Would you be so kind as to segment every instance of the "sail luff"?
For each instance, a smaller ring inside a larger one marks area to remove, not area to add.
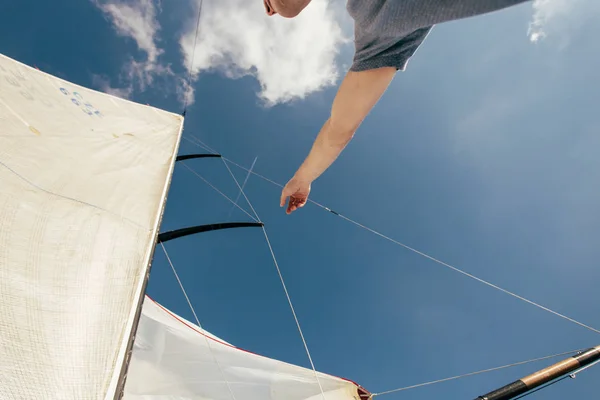
[[[104,399],[116,393],[139,298],[157,234],[162,205],[178,149],[182,126],[181,115],[136,103],[87,88],[32,68],[4,55],[0,55],[0,187],[0,372],[0,398],[55,398]]]
[[[509,400],[526,393],[541,386],[575,371],[580,368],[590,365],[600,359],[600,345],[593,348],[588,349],[578,354],[558,362],[548,367],[527,376],[486,394],[478,397],[474,400]]]
[[[146,268],[137,288],[135,306],[132,310],[131,318],[128,321],[128,325],[126,331],[129,335],[127,340],[122,342],[122,346],[117,359],[117,365],[121,365],[119,372],[115,371],[109,389],[105,398],[121,399],[123,395],[130,360],[136,333],[140,318],[146,290],[150,274],[151,267],[158,239],[160,228],[164,214],[169,191],[171,184],[184,126],[185,118],[182,116],[178,135],[171,159],[168,175],[168,179],[163,191],[161,199],[161,205],[156,218],[153,234],[154,238],[152,246],[148,250],[145,264]]]

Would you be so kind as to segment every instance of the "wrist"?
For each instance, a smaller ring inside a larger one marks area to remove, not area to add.
[[[294,180],[310,185],[314,180],[315,179],[307,168],[303,165],[297,170],[297,171],[294,175]]]

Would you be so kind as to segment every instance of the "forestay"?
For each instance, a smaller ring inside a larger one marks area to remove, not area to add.
[[[251,353],[237,348],[205,331],[196,325],[171,312],[146,296],[143,307],[125,388],[124,400],[205,400],[319,400],[323,399],[314,371]],[[322,373],[317,374],[327,400],[357,400],[369,398],[365,391],[352,382]]]
[[[178,147],[183,121],[181,116],[116,98],[69,83],[0,55],[0,399],[74,399],[78,400],[112,398],[115,392],[138,301],[142,295],[143,278],[147,271]]]

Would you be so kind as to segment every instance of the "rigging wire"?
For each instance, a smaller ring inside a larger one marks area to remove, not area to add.
[[[357,226],[406,249],[452,270],[486,285],[534,306],[561,318],[594,332],[600,334],[600,330],[585,324],[581,322],[528,299],[498,286],[492,283],[460,269],[409,246],[377,231],[364,225],[329,208],[309,198],[308,201],[325,210]],[[263,179],[275,185],[283,188],[284,186],[266,177],[238,164],[225,157],[220,157],[224,162],[227,161],[238,167]],[[190,134],[195,139],[201,144],[210,149],[209,147],[196,137]]]
[[[228,200],[235,206],[237,207],[252,219],[256,222],[259,222],[259,220],[253,216],[235,202],[230,198],[218,189],[207,180],[190,167],[184,163],[182,163],[183,165],[184,166],[194,174],[201,179],[212,188]]]
[[[277,261],[264,225],[263,224],[262,229],[280,278],[287,298],[303,342],[306,351],[322,395],[325,400],[325,395],[311,356],[292,303]],[[185,164],[183,165],[187,168],[249,216],[257,222],[261,220],[226,162],[224,163],[256,217],[256,219],[230,199],[206,180]],[[187,86],[184,91],[191,89],[192,71],[194,62],[202,9],[203,4],[203,0],[200,0],[198,6],[198,14],[192,55],[188,72]],[[166,255],[189,305],[199,326],[200,326],[199,320],[171,261],[165,248],[163,243],[160,243]],[[187,95],[184,95],[185,99],[184,108],[182,115],[186,115],[189,100]],[[215,361],[219,367],[224,378],[226,378],[217,360],[213,355]],[[234,400],[236,399],[226,379],[229,390]],[[207,343],[210,351],[210,345],[207,339]],[[205,145],[209,149],[211,148]]]
[[[217,154],[218,153],[214,152],[207,148],[207,147],[195,142],[188,138],[184,136],[182,136],[182,139],[186,140],[189,142],[198,146],[204,150],[208,151],[208,152],[213,154]]]
[[[201,325],[198,317],[192,304],[182,283],[167,251],[164,245],[164,243],[160,242],[160,244],[171,268],[177,280],[182,291],[191,310],[195,319],[195,320],[199,327],[201,327]]]
[[[200,0],[198,4],[198,11],[196,29],[194,41],[194,46],[192,52],[192,56],[190,60],[190,63],[188,71],[187,85],[184,89],[184,109],[182,115],[186,114],[189,101],[188,97],[187,92],[191,88],[192,72],[195,56],[197,42],[200,24],[203,2],[203,0]]]
[[[178,282],[181,289],[192,312],[198,327],[203,330],[202,326],[197,315],[193,306],[181,281],[172,261],[162,241],[160,244],[171,268]],[[237,400],[224,373],[222,368],[214,354],[211,347],[210,343],[208,339],[204,334],[202,336],[206,342],[207,346],[212,357],[215,362],[216,363],[223,378],[233,399],[233,400]]]
[[[288,291],[281,271],[264,224],[263,223],[262,230],[264,235],[272,257],[275,266],[284,290],[286,297],[294,318],[298,330],[314,374],[321,392],[323,399],[325,399],[324,390],[320,381],[311,355],[298,318]],[[255,215],[260,220],[259,216],[242,188],[225,160],[223,162],[245,199]]]
[[[412,389],[439,383],[455,380],[467,377],[481,374],[517,366],[553,358],[570,354],[578,353],[580,350],[570,351],[532,359],[491,368],[468,373],[456,376],[426,382],[394,389],[372,394],[372,397],[379,396]]]
[[[242,185],[242,189],[246,186],[247,182],[251,175],[251,173],[252,172],[248,172]],[[250,168],[250,171],[253,169],[258,157],[255,157],[255,158]],[[234,208],[232,207],[229,212],[226,220],[230,220],[229,219]],[[239,192],[236,198],[235,203],[237,204],[241,195],[241,192]]]
[[[388,394],[459,379],[467,377],[535,362],[575,353],[582,350],[575,350],[551,355],[482,370],[442,379],[436,380],[371,394],[371,398]],[[291,298],[289,294],[266,230],[263,225],[262,229],[283,287],[310,362],[324,397],[324,393],[321,385],[309,350],[292,303]],[[228,171],[233,179],[258,220],[260,220],[259,216],[228,165],[228,162],[248,172],[248,175],[253,174],[279,187],[284,186],[262,175],[240,165],[225,157],[221,157]],[[423,253],[409,247],[365,226],[358,223],[326,207],[315,201],[309,200],[314,204],[341,217],[349,222],[356,224],[358,226],[406,248],[432,260],[455,269],[455,267],[450,266]],[[554,314],[561,315],[521,297],[496,286],[483,281],[485,283],[491,286],[541,308]],[[202,147],[211,152],[216,153],[216,151],[208,146],[192,135],[199,143],[189,140],[190,142]],[[597,361],[572,373],[571,376],[592,366],[599,362]],[[594,328],[588,327],[569,318],[565,317],[569,320],[597,332]],[[479,281],[480,279],[469,274],[470,276]],[[529,393],[530,394],[541,389],[541,387]],[[457,269],[457,272],[465,273]],[[211,185],[216,191],[218,189]]]
[[[472,376],[504,369],[517,366],[545,360],[557,357],[580,352],[582,350],[574,350],[536,358],[504,365],[450,377],[385,391],[371,394],[371,398],[384,395],[417,388]],[[303,343],[312,368],[323,395],[324,396],[323,389],[318,378],[317,372],[299,322],[283,277],[266,230],[263,225],[263,232],[280,279]],[[228,160],[223,157],[223,161],[233,179],[258,220],[260,221],[259,216],[228,165],[227,160],[237,166],[237,164]],[[600,362],[600,360],[572,373],[573,375],[586,369]],[[212,185],[213,189],[218,190]],[[542,389],[539,387],[536,391]]]

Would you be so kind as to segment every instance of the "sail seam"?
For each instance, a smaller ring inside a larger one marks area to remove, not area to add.
[[[129,222],[139,228],[151,231],[152,229],[148,227],[144,226],[129,218],[120,215],[116,213],[93,204],[74,198],[56,193],[42,187],[29,180],[29,179],[19,173],[2,161],[0,159],[0,164],[19,178],[31,186],[46,193],[60,198],[78,203],[87,206],[91,207],[112,215],[121,219]]]

